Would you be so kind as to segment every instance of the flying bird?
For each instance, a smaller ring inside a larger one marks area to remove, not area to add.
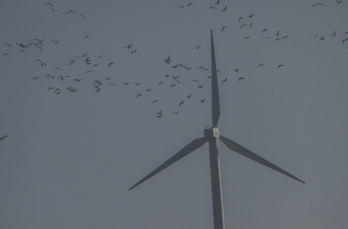
[[[199,49],[201,46],[201,44],[198,45],[193,47],[195,47],[195,49]]]
[[[221,32],[225,30],[224,29],[228,28],[226,27],[228,26],[223,26],[221,30]]]
[[[181,101],[179,104],[179,106],[183,105],[184,103],[184,101]]]
[[[199,88],[202,88],[203,87],[203,83],[202,85],[198,85]]]
[[[285,65],[281,64],[276,67],[278,68],[283,67]]]
[[[225,5],[225,6],[220,12],[226,11],[227,9],[227,5]]]
[[[52,40],[53,43],[58,44],[58,42],[61,40]]]
[[[240,81],[246,79],[243,77],[241,77],[237,80]]]
[[[137,98],[143,95],[141,94],[137,94],[136,98]]]

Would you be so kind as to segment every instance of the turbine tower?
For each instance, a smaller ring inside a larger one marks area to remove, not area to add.
[[[217,127],[220,114],[220,109],[217,74],[213,37],[213,33],[211,29],[211,54],[212,86],[212,120],[213,126],[208,129],[204,129],[204,136],[194,140],[146,176],[128,189],[130,190],[134,188],[179,160],[200,147],[207,142],[209,142],[210,169],[211,173],[211,181],[212,195],[213,209],[214,229],[224,229],[224,221],[223,204],[221,186],[220,163],[219,159],[218,144],[219,139],[231,150],[272,169],[304,184],[305,182],[277,166],[265,159],[233,141],[221,135]]]

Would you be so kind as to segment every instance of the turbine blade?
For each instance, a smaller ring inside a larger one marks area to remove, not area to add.
[[[169,159],[162,164],[146,176],[130,188],[127,190],[130,190],[137,186],[145,181],[163,170],[169,166],[187,155],[200,147],[209,140],[207,139],[209,138],[203,137],[194,140],[174,155]]]
[[[298,181],[302,183],[306,183],[305,182],[289,173],[284,170],[273,164],[267,160],[261,157],[247,149],[233,141],[227,138],[220,135],[220,138],[223,143],[230,149],[242,155],[259,163],[276,171],[285,175]]]
[[[215,53],[214,48],[213,33],[211,29],[211,60],[212,80],[212,115],[213,127],[217,127],[219,119],[220,113],[219,93],[218,88],[217,71],[216,66]]]

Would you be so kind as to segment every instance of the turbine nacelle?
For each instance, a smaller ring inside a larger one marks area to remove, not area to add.
[[[205,129],[204,130],[204,137],[205,137],[209,139],[213,138],[218,139],[220,139],[220,133],[218,128],[216,127],[211,127],[213,128]]]

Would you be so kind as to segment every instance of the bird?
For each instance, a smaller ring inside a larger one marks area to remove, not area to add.
[[[109,67],[114,64],[114,62],[110,62],[108,65],[108,67]]]
[[[88,18],[87,17],[81,14],[78,14],[84,19]]]
[[[242,24],[240,27],[240,29],[244,27],[245,26],[249,26],[246,24]]]
[[[228,28],[226,27],[228,26],[223,26],[221,30],[221,32],[225,30],[224,29]]]
[[[205,102],[205,99],[200,99],[200,102],[203,103]]]
[[[210,6],[208,6],[212,9],[216,9],[216,7]]]
[[[48,90],[54,90],[54,88],[53,87],[49,87]]]
[[[98,93],[101,89],[102,88],[97,88],[96,93]]]
[[[238,21],[240,22],[243,18],[244,17],[239,17]]]
[[[237,68],[233,70],[235,71],[236,72],[237,72],[241,69]]]
[[[79,82],[83,79],[74,78],[75,83],[76,82]]]
[[[189,94],[189,95],[185,97],[189,99],[190,99],[192,95],[193,94]]]
[[[267,30],[267,28],[266,28],[262,30],[262,32],[266,32]]]
[[[335,30],[331,36],[336,36],[336,32]]]
[[[159,115],[162,114],[162,110],[158,111],[160,112],[155,112]]]
[[[141,83],[135,82],[133,83],[137,86],[141,85]]]
[[[128,46],[122,47],[125,48],[129,49],[133,48],[133,44],[129,44]]]
[[[157,114],[157,116],[156,114],[157,118],[161,118],[162,116],[162,114]]]
[[[252,18],[254,15],[254,14],[252,14],[248,16],[250,17],[248,18]]]
[[[156,85],[158,86],[164,83],[162,82],[164,81],[161,81]]]
[[[171,114],[178,114],[179,112],[180,111],[176,111]]]
[[[112,84],[112,86],[116,86],[115,83],[109,83],[110,87]]]
[[[191,2],[187,4],[187,7],[191,6],[193,3]]]
[[[343,0],[338,1],[340,0],[334,0],[337,2],[335,3],[339,3],[338,4],[343,2]]]
[[[201,44],[200,44],[196,46],[194,44],[195,49],[199,49],[201,46]]]
[[[172,84],[171,83],[170,88],[176,86],[175,84]]]
[[[49,6],[54,7],[54,5],[50,2],[46,2],[43,4],[51,5]]]
[[[348,37],[343,40],[342,39],[342,43],[345,43],[348,39]]]
[[[325,36],[324,35],[322,36],[319,37],[320,40],[324,40]]]
[[[37,77],[33,77],[33,80],[37,80],[41,77],[38,76]]]
[[[225,83],[223,82],[227,82],[227,78],[225,78],[222,82]]]
[[[170,64],[171,60],[171,56],[169,56],[169,57],[164,59],[165,63]]]
[[[152,103],[153,104],[159,101],[157,100],[153,100]]]
[[[183,105],[184,103],[184,101],[181,101],[179,104],[179,106]]]
[[[59,95],[61,93],[60,88],[56,88],[55,93],[55,94]]]
[[[147,89],[149,88],[146,88],[146,91],[149,91],[147,92],[151,91],[151,88]]]
[[[61,70],[61,68],[57,67],[56,66],[55,70]]]
[[[136,49],[132,51],[131,54],[133,54],[137,52],[137,49]]]
[[[260,63],[257,67],[260,67],[264,65],[264,63]]]
[[[278,68],[283,67],[285,65],[281,64],[276,67]]]
[[[245,39],[249,39],[250,38],[249,34],[247,37],[242,37]]]
[[[198,85],[199,88],[202,88],[203,87],[203,83],[202,85]]]
[[[225,6],[220,12],[226,11],[227,9],[227,5],[225,5]]]
[[[237,80],[240,81],[246,79],[243,77],[241,77]]]
[[[46,63],[42,63],[41,66],[42,67],[48,66],[47,65]]]
[[[137,94],[136,98],[137,98],[143,95],[141,94]]]
[[[61,40],[52,40],[53,43],[58,44],[58,42]]]

